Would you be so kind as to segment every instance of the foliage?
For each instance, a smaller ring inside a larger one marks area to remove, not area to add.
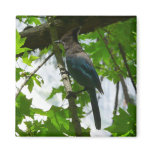
[[[75,136],[75,133],[73,125],[71,121],[71,117],[69,113],[69,109],[67,108],[65,109],[61,107],[52,106],[49,111],[44,111],[41,109],[32,108],[32,99],[27,99],[26,95],[25,95],[21,92],[20,92],[16,99],[16,135],[19,136]],[[35,56],[31,55],[32,54],[27,52],[31,50],[32,49],[26,48],[22,48],[26,42],[26,38],[21,38],[21,37],[17,31],[17,39],[16,44],[17,42],[17,48],[16,55],[22,53],[24,54],[20,57],[16,59],[18,61],[19,58],[21,58],[23,63],[27,65],[32,67],[32,62],[38,59],[52,49],[51,45],[46,48],[45,48],[40,52],[39,56]],[[33,74],[26,84],[29,91],[30,92],[32,92],[34,85],[36,84],[40,87],[42,86],[44,82],[42,77],[41,76],[37,74]],[[16,69],[16,82],[20,81],[19,80],[28,78],[31,74],[31,73],[22,68],[18,67]],[[58,93],[62,93],[62,97],[63,101],[66,97],[66,94],[63,86],[58,87],[60,88],[53,88],[51,93],[47,100],[51,99],[54,95]],[[85,136],[90,136],[90,129],[88,128],[86,129],[82,128],[82,134]],[[44,120],[39,121],[34,118],[35,115],[39,115],[44,116],[48,119]],[[26,23],[30,21],[32,19],[25,16],[21,16],[17,18],[21,21],[23,21],[23,18],[26,18]],[[20,129],[19,125],[24,122],[26,126],[26,130],[24,131]],[[27,117],[31,118],[29,119],[31,120],[26,120]]]
[[[136,106],[132,104],[129,103],[128,106],[127,112],[120,108],[119,109],[119,115],[114,115],[113,120],[113,125],[109,127],[104,129],[112,133],[113,136],[136,136]]]
[[[133,18],[126,21],[112,24],[103,28],[99,28],[93,32],[88,33],[79,35],[79,41],[82,47],[89,55],[93,62],[95,68],[99,76],[105,77],[111,81],[116,84],[120,79],[119,74],[122,74],[124,78],[129,77],[128,73],[119,49],[118,44],[121,43],[125,52],[128,66],[129,66],[134,81],[136,84],[136,20],[137,19]],[[24,93],[20,92],[16,99],[16,132],[17,136],[75,136],[74,127],[71,121],[71,116],[68,108],[53,106],[47,111],[43,111],[42,109],[32,108],[32,99],[28,99]],[[115,115],[113,118],[113,125],[105,129],[112,133],[112,136],[136,136],[136,108],[134,105],[128,104],[127,112],[120,108],[119,111],[119,115]],[[21,38],[20,34],[16,30],[16,55],[23,53],[22,57],[16,58],[16,62],[20,58],[23,63],[33,69],[32,64],[35,60],[40,60],[42,56],[48,53],[52,49],[51,45],[48,47],[41,50],[40,54],[36,56],[28,52],[32,49],[24,47],[25,41],[26,43],[26,38]],[[81,120],[86,114],[83,109],[90,101],[89,94],[85,91],[77,95],[76,104],[79,105],[77,109],[78,115]],[[42,77],[38,74],[34,74],[29,80],[26,85],[30,93],[32,92],[35,85],[42,87],[44,81]],[[39,18],[34,16],[17,16],[16,18],[21,22],[23,22],[28,25],[41,25]],[[66,100],[66,93],[63,85],[52,89],[48,97],[46,97],[46,101],[53,98],[55,95],[60,94],[62,95],[62,100]],[[16,69],[16,82],[21,81],[27,78],[32,74],[24,68],[18,67]],[[81,86],[71,78],[72,90],[75,92],[85,89]],[[84,129],[82,126],[82,136],[90,136],[90,128]],[[110,49],[113,56],[116,62],[120,69],[116,71],[116,66],[111,57],[111,54],[109,54],[108,49]],[[35,119],[34,115],[38,115],[46,117],[46,120],[39,121]],[[24,122],[26,126],[26,130],[24,131],[20,129],[19,125]],[[63,56],[65,56],[65,51],[62,45],[59,46],[63,52]],[[25,120],[27,116],[32,120]]]
[[[20,93],[16,100],[16,132],[17,132],[19,136],[75,136],[73,126],[71,122],[70,121],[69,109],[64,109],[60,107],[53,106],[47,111],[46,112],[40,109],[33,108],[31,107],[32,101],[32,99],[27,99],[25,95],[22,93]],[[33,120],[31,121],[25,121],[25,124],[27,128],[26,131],[24,131],[20,130],[19,126],[18,126],[26,116],[28,116]],[[34,115],[36,115],[37,114],[48,117],[46,121],[40,121],[40,122],[34,119]],[[88,136],[89,136],[90,129],[89,128],[81,130],[83,131],[83,135]]]
[[[20,33],[19,35],[18,31],[16,31],[16,55],[21,54],[19,53],[24,53],[22,57],[23,63],[27,64],[28,66],[32,66],[31,63],[39,58],[39,57],[31,55],[30,54],[30,58],[28,52],[28,51],[32,50],[32,49],[24,47],[23,47],[26,40],[26,38],[21,38]]]
[[[31,55],[30,54],[30,58],[29,56],[27,52],[28,51],[24,52],[24,53],[22,57],[23,63],[27,64],[28,66],[32,66],[31,63],[39,58],[39,57]]]
[[[39,19],[37,17],[33,16],[16,16],[16,17],[20,22],[24,22],[26,24],[33,25],[33,23],[36,25],[40,25],[41,23]],[[25,21],[23,21],[24,18]]]
[[[26,116],[30,116],[30,108],[32,101],[31,99],[27,99],[25,95],[22,93],[20,93],[16,100],[16,112],[17,118],[16,116],[17,119],[16,120],[17,124],[22,122],[21,121],[24,117],[25,119],[25,114]]]
[[[32,76],[29,80],[26,85],[28,86],[28,90],[31,92],[32,92],[34,85],[34,81],[40,88],[41,86],[44,82],[41,76],[40,76],[36,74],[32,75]],[[26,78],[30,76],[32,74],[30,72],[26,72],[25,70],[20,68],[16,68],[16,82],[20,80],[20,78]]]
[[[62,93],[62,100],[64,100],[66,96],[66,94],[64,90],[64,86],[61,86],[57,88],[53,88],[53,89],[49,96],[46,100],[48,100],[52,98],[52,97],[58,93]]]
[[[91,32],[85,35],[83,34],[79,36],[79,39],[81,44],[85,51],[89,54],[92,59],[96,69],[99,75],[103,75],[102,76],[107,78],[111,81],[112,81],[116,84],[120,79],[118,75],[120,73],[122,74],[124,78],[129,77],[128,74],[127,70],[124,64],[124,62],[119,49],[118,44],[121,43],[123,47],[126,54],[127,62],[128,64],[135,83],[136,83],[136,19],[134,18],[124,22],[120,22],[104,27],[106,28],[99,29],[94,32]],[[102,40],[106,40],[108,44],[108,48],[112,50],[112,53],[117,64],[121,70],[122,71],[117,71],[114,63],[108,51],[104,41]]]
[[[29,51],[30,49],[31,51],[31,49],[24,47],[23,46],[26,40],[26,38],[21,38],[21,37],[17,30],[16,31],[16,54],[18,54]]]
[[[51,49],[52,51],[53,46],[52,48],[52,45],[49,45],[49,46],[41,50],[40,55],[40,56],[44,56],[42,55],[47,54]]]

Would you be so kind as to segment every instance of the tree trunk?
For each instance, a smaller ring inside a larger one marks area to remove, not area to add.
[[[71,86],[69,77],[66,71],[64,62],[62,58],[62,53],[56,43],[53,42],[58,39],[57,37],[57,33],[55,25],[54,24],[53,25],[54,21],[52,18],[48,17],[48,22],[50,25],[50,30],[53,47],[53,49],[57,62],[58,66],[60,70],[61,75],[65,89],[67,95],[70,93],[68,92],[72,92],[72,88]],[[75,103],[75,98],[71,96],[68,98],[69,104],[69,108],[72,119],[72,122],[74,126],[76,136],[80,136],[82,135],[80,123],[77,113],[77,107]]]

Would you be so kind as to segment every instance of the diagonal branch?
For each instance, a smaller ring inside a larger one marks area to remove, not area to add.
[[[114,62],[116,72],[117,71],[121,71],[121,73],[120,73],[117,74],[119,75],[123,90],[123,92],[125,97],[126,103],[128,103],[130,98],[129,97],[128,90],[123,77],[122,74],[121,75],[122,71],[119,66],[116,62],[114,56],[112,52],[112,49],[109,48],[107,39],[105,38],[103,38],[103,37],[99,31],[97,31],[99,35],[103,41],[107,49],[107,50],[109,53],[113,62]]]
[[[64,62],[62,58],[62,53],[59,48],[57,44],[54,41],[58,40],[58,37],[56,28],[54,23],[54,19],[50,17],[48,17],[48,22],[50,26],[50,31],[51,35],[50,35],[52,40],[53,48],[54,53],[57,61],[58,66],[60,70],[61,75],[65,89],[67,96],[71,91],[72,93],[72,89],[69,77],[66,71]],[[77,114],[77,107],[75,103],[75,98],[73,96],[69,96],[68,100],[69,102],[69,108],[72,119],[72,122],[74,126],[76,136],[81,136],[82,134],[80,123],[80,121]]]
[[[128,72],[128,74],[131,80],[135,90],[136,92],[136,86],[133,80],[132,74],[131,73],[126,59],[126,55],[124,50],[121,44],[119,42],[118,46],[119,44],[119,49],[124,61],[124,63]]]
[[[123,73],[123,72],[120,68],[118,64],[116,62],[114,56],[112,52],[112,48],[109,48],[108,44],[108,40],[102,36],[100,32],[99,31],[98,29],[97,31],[100,37],[103,41],[107,50],[110,55],[111,58],[115,65],[116,70],[122,71],[120,72]]]
[[[31,76],[28,76],[24,82],[18,90],[16,94],[16,99],[17,97],[23,88],[34,74],[48,61],[53,55],[55,53],[51,53],[38,67],[29,75]]]

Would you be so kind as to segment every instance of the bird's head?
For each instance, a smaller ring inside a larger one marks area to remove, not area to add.
[[[60,40],[54,41],[57,43],[62,43],[63,44],[65,49],[66,49],[75,42],[78,42],[78,35],[80,31],[80,27],[81,29],[80,25],[79,27],[71,29],[71,30],[64,34]]]
[[[80,27],[81,29],[80,25],[79,27],[71,29],[71,30],[66,33],[62,36],[61,40],[66,43],[66,42],[71,41],[76,41],[77,43],[78,39],[78,35],[80,31]]]

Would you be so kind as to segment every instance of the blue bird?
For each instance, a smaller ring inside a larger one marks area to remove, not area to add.
[[[81,85],[85,87],[90,96],[91,102],[94,118],[96,129],[101,129],[101,120],[100,113],[98,105],[98,103],[96,95],[95,88],[97,88],[102,95],[103,92],[99,78],[90,58],[89,57],[83,50],[80,45],[77,38],[80,30],[80,26],[79,28],[75,28],[71,30],[64,35],[63,36],[60,41],[63,45],[66,52],[66,61],[68,70],[71,76]]]

